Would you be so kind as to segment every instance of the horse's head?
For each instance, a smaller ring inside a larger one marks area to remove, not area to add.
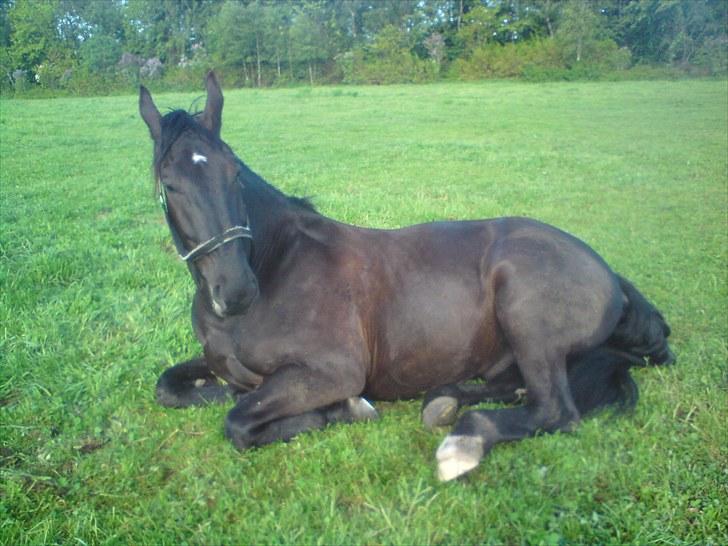
[[[161,201],[180,257],[187,263],[215,313],[221,317],[244,312],[258,295],[258,283],[249,263],[252,246],[252,238],[239,175],[241,164],[229,147],[220,138],[223,98],[220,87],[214,75],[211,71],[206,79],[207,97],[205,111],[194,117],[184,111],[174,111],[162,117],[146,88],[141,87],[139,103],[141,116],[147,125],[154,141],[154,169]]]

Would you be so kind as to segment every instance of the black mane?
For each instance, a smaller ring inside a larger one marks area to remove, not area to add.
[[[286,196],[291,204],[299,208],[301,208],[314,213],[318,213],[315,207],[311,201],[309,197]]]

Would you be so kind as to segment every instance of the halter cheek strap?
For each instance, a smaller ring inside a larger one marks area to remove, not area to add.
[[[182,241],[171,219],[168,208],[166,191],[163,184],[159,182],[159,199],[162,207],[176,247],[180,260],[187,262],[192,262],[204,256],[209,254],[221,246],[236,239],[243,238],[253,239],[249,225],[238,225],[231,227],[207,240],[199,244],[189,251],[185,251]]]

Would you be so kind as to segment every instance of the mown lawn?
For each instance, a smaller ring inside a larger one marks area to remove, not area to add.
[[[497,447],[473,474],[452,484],[435,480],[434,450],[445,433],[429,434],[419,423],[419,401],[378,404],[382,420],[310,433],[289,442],[239,454],[221,435],[225,406],[177,411],[156,406],[152,387],[163,368],[198,353],[188,314],[193,282],[176,258],[151,185],[151,140],[137,113],[136,96],[0,102],[0,544],[80,543],[187,544],[243,543],[402,544],[521,543],[728,543],[728,195],[728,88],[725,81],[658,82],[521,84],[509,83],[227,91],[222,135],[249,165],[287,193],[311,196],[322,212],[342,221],[387,228],[431,220],[528,214],[582,237],[661,308],[673,328],[672,345],[679,358],[676,367],[635,371],[642,397],[634,415],[612,418],[605,414],[586,420],[576,433],[546,436]],[[188,107],[198,94],[155,96],[159,107]]]

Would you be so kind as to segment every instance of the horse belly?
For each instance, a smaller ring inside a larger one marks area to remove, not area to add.
[[[469,279],[441,276],[410,284],[392,301],[378,337],[373,371],[367,385],[367,394],[377,399],[390,399],[410,397],[437,386],[469,379],[479,374],[499,358],[501,350],[494,334],[495,323],[476,278]]]

